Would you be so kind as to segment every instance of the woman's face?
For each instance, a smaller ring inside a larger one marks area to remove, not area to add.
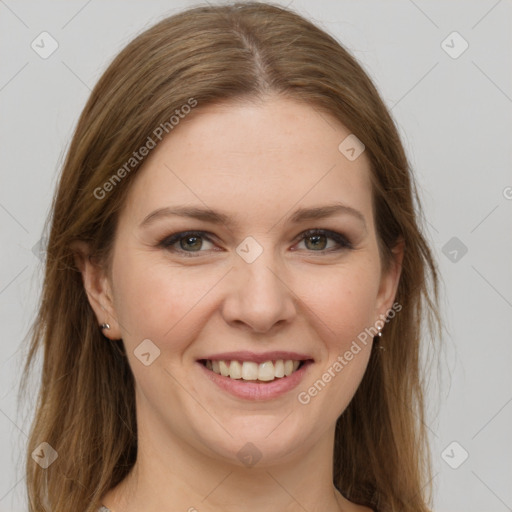
[[[348,141],[340,145],[351,133],[334,119],[305,104],[273,96],[262,103],[228,103],[200,108],[183,121],[151,152],[132,185],[119,221],[113,252],[111,280],[101,279],[99,301],[111,315],[97,309],[99,322],[108,321],[112,327],[106,336],[123,339],[135,381],[139,434],[157,440],[167,439],[198,454],[241,464],[270,464],[288,461],[313,449],[321,441],[331,442],[336,420],[351,400],[363,376],[371,353],[372,337],[364,330],[376,326],[393,303],[399,271],[382,272],[372,211],[369,159]]]

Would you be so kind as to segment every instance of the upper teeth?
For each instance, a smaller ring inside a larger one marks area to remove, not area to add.
[[[231,361],[217,360],[206,360],[206,367],[216,373],[234,379],[269,381],[291,375],[300,365],[300,361],[294,360],[276,360],[275,362],[271,360],[259,364],[255,362],[248,361],[240,362],[235,360]]]

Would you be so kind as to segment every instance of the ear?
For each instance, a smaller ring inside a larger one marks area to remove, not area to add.
[[[82,279],[89,302],[96,316],[99,330],[102,323],[108,323],[111,329],[103,329],[102,333],[110,339],[121,339],[121,334],[116,314],[112,297],[112,291],[110,282],[103,266],[92,257],[88,246],[85,242],[75,242],[72,247],[74,251],[75,263],[82,275]]]
[[[403,239],[400,239],[392,249],[392,257],[387,268],[382,271],[376,305],[376,313],[377,319],[382,318],[386,318],[387,313],[392,306],[394,302],[398,286],[400,280],[405,243]]]

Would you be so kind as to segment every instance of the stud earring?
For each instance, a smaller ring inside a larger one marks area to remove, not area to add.
[[[104,324],[100,324],[102,325],[100,326],[102,330],[108,330],[110,329],[110,325],[107,323],[102,323]]]

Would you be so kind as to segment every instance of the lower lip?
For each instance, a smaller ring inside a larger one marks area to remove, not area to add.
[[[233,379],[225,377],[210,370],[201,363],[197,362],[201,369],[205,372],[207,377],[225,391],[239,398],[256,401],[257,400],[271,400],[283,395],[298,386],[304,377],[313,361],[306,361],[297,371],[293,372],[290,376],[276,379],[268,382],[247,381],[240,379]]]

